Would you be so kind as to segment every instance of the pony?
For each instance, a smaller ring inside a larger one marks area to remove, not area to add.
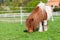
[[[48,30],[47,26],[47,22],[52,16],[52,11],[50,6],[46,6],[45,3],[40,2],[34,9],[31,13],[26,20],[26,27],[28,32],[32,32],[36,31],[37,27],[38,29],[39,32],[47,31]]]

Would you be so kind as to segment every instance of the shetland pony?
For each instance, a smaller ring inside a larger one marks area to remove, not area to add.
[[[41,2],[42,3],[39,3],[31,13],[26,20],[26,24],[27,30],[28,32],[32,32],[36,30],[37,26],[38,26],[39,29],[37,30],[40,32],[44,31],[42,30],[47,31],[47,21],[52,15],[52,11],[50,11],[50,14],[47,9],[48,7],[49,6],[45,6],[45,4]],[[50,7],[49,10],[51,10]],[[43,25],[42,26],[42,24],[43,24]]]

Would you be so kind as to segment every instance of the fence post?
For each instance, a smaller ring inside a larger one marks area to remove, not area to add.
[[[22,15],[23,17],[22,12],[22,7],[20,7],[21,19],[21,25],[22,23]]]

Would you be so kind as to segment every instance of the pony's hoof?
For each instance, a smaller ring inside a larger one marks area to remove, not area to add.
[[[39,30],[38,32],[43,32],[43,30]]]
[[[44,30],[46,32],[49,30]]]

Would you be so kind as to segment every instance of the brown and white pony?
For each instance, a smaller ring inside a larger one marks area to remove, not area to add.
[[[52,17],[52,14],[51,7],[47,6],[43,3],[41,3],[43,2],[39,3],[36,7],[31,13],[26,20],[26,24],[27,30],[28,32],[32,32],[36,30],[37,26],[40,26],[38,28],[40,29],[37,31],[41,32],[44,31],[42,30],[47,31],[47,20],[51,18],[49,17]],[[43,26],[42,24],[43,22]],[[49,9],[48,10],[48,8],[49,8]]]

